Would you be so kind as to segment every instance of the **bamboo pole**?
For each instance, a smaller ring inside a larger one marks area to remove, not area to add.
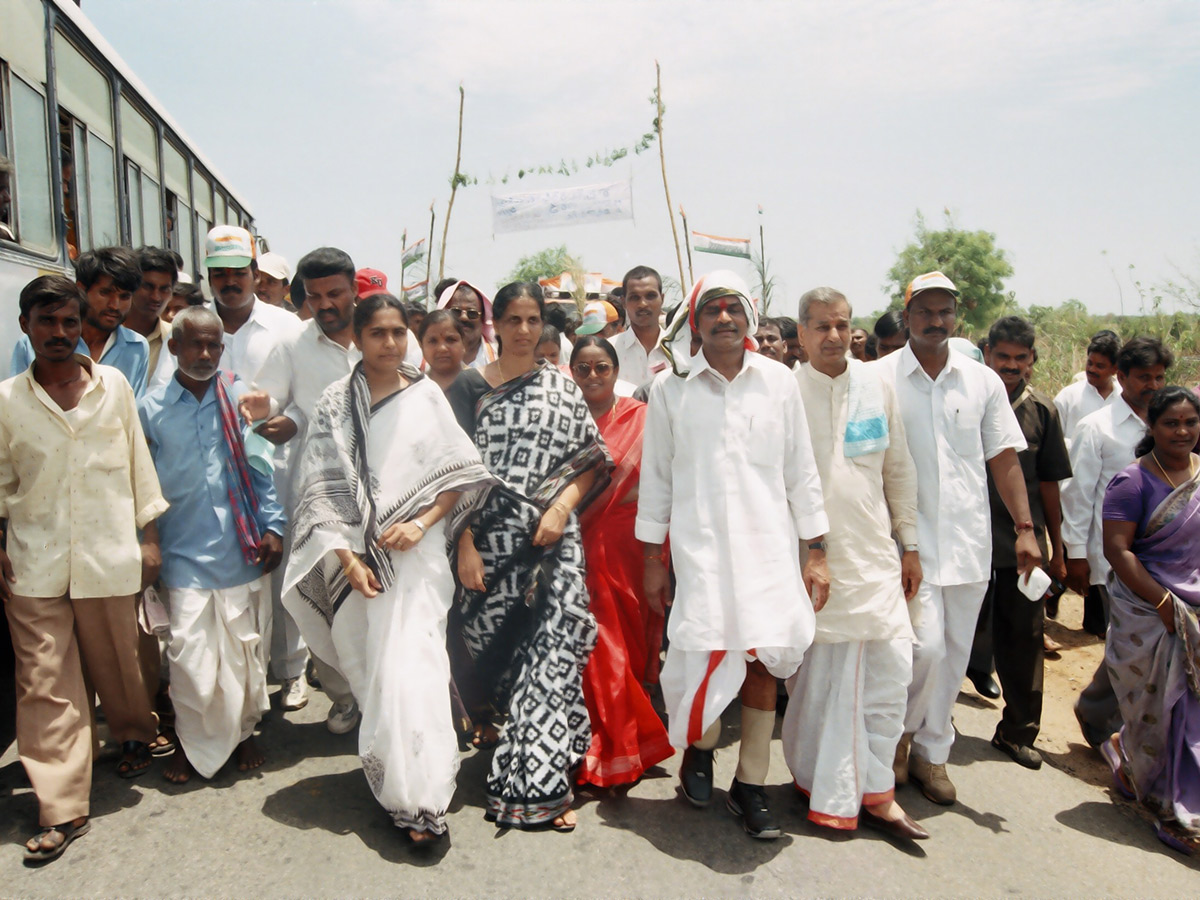
[[[400,281],[401,287],[401,295],[403,294],[404,280],[404,274],[406,266],[407,232],[406,227],[402,232],[402,245]],[[404,299],[402,295],[400,299]]]
[[[655,98],[657,115],[655,121],[664,189],[675,247],[682,291],[686,298],[690,285],[686,282],[679,242],[678,232],[675,221],[667,179],[665,160],[665,151],[663,141],[663,124],[664,108],[661,91],[661,68],[659,63],[656,59],[656,83]]]
[[[447,214],[444,221],[443,240],[441,247],[439,259],[439,282],[444,276],[444,265],[449,223],[453,205],[460,177],[460,173],[463,115],[465,100],[465,92],[461,83],[459,87],[460,95],[460,104],[458,116],[458,131],[455,168],[451,183],[452,187],[448,205]]]
[[[688,229],[687,221],[685,211],[680,204],[679,211],[683,226],[685,241],[685,246],[687,251],[688,269],[689,280],[694,283],[694,276],[692,254],[690,243],[690,233]]]
[[[430,278],[431,274],[432,254],[432,243],[434,234],[435,220],[435,214],[434,209],[435,201],[431,201],[430,208],[430,217],[429,242],[426,253],[427,258],[426,273],[426,280],[427,294],[431,294],[433,290],[433,284]],[[434,303],[438,300],[435,296]]]

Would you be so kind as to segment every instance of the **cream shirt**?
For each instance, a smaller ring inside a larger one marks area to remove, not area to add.
[[[991,520],[986,463],[1007,448],[1021,451],[1027,446],[999,375],[961,353],[949,352],[946,364],[933,380],[920,365],[909,344],[873,364],[884,380],[894,385],[910,452],[917,469],[918,541],[924,578],[933,585],[948,586],[989,581],[991,573]]]
[[[881,381],[875,369],[852,360],[842,374],[833,379],[805,363],[793,371],[800,388],[829,519],[827,561],[832,585],[826,606],[816,614],[816,643],[886,640],[914,637],[903,591],[899,553],[893,535],[903,544],[917,544],[917,478],[893,386]],[[882,391],[890,441],[888,449],[847,459],[844,450],[851,366],[865,379],[873,379]]]
[[[669,534],[677,585],[668,628],[672,645],[686,651],[808,648],[814,632],[813,610],[801,578],[799,539],[822,536],[829,526],[799,389],[790,370],[776,362],[746,351],[741,369],[730,382],[709,367],[703,353],[697,355],[686,378],[663,371],[651,385],[644,435],[642,467],[635,535],[642,542],[661,543]]]
[[[167,345],[171,335],[171,325],[164,320],[159,319],[157,328],[147,339],[150,352],[149,369],[150,374],[147,387],[147,394],[152,389],[168,382],[173,376],[177,366],[176,357],[171,354]]]
[[[669,367],[669,361],[658,343],[647,353],[632,328],[628,328],[609,339],[617,353],[619,366],[619,378],[637,387],[649,381],[651,377],[664,368]],[[660,328],[659,336],[661,340],[662,333]]]
[[[137,412],[133,391],[122,372],[77,354],[77,358],[92,376],[75,410],[68,416],[32,376],[32,367],[0,384],[0,515],[9,522],[8,549],[16,580],[14,590],[23,596],[89,598],[124,596],[138,592],[141,582],[141,551],[137,530],[167,510]]]
[[[1084,418],[1078,425],[1069,450],[1073,477],[1062,483],[1061,493],[1063,541],[1067,558],[1086,558],[1089,564],[1091,585],[1105,584],[1110,567],[1103,554],[1102,509],[1106,488],[1113,477],[1135,460],[1135,447],[1146,432],[1146,425],[1116,388],[1113,395],[1118,399]]]

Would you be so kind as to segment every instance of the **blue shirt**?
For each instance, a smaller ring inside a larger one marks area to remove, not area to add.
[[[262,568],[245,562],[235,526],[225,469],[226,451],[215,388],[212,382],[200,402],[174,378],[154,388],[139,403],[140,420],[154,460],[163,492],[171,507],[158,520],[162,558],[161,579],[168,588],[222,589],[246,584],[262,576]],[[261,533],[283,534],[285,514],[277,499],[272,478],[251,467],[250,474],[259,504],[257,521]],[[232,392],[234,403],[249,389],[240,381],[235,381]]]
[[[99,362],[117,369],[125,376],[134,391],[135,397],[141,398],[146,390],[149,373],[149,344],[143,336],[123,326],[118,326],[111,343],[107,345]],[[35,357],[28,335],[23,335],[14,347],[10,369],[10,377],[15,377],[29,368]],[[90,358],[90,350],[81,335],[75,352]]]

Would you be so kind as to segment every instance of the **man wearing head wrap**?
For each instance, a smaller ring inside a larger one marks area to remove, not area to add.
[[[492,318],[492,306],[488,297],[478,288],[462,280],[452,281],[447,279],[439,284],[437,309],[447,309],[458,318],[462,327],[464,347],[464,366],[480,369],[497,359]]]
[[[814,637],[814,608],[823,605],[829,589],[823,536],[828,524],[799,388],[790,370],[753,352],[757,315],[745,283],[733,272],[719,271],[703,277],[690,292],[686,314],[677,314],[663,344],[675,371],[660,373],[651,385],[646,422],[636,535],[644,544],[646,595],[652,609],[669,602],[664,543],[669,535],[677,582],[669,628],[670,646],[661,679],[672,744],[686,748],[680,773],[684,794],[695,806],[707,806],[712,794],[712,763],[723,709],[740,693],[742,704],[741,747],[727,805],[751,836],[767,839],[780,837],[763,793],[775,716],[776,678],[792,675]],[[693,331],[701,346],[693,356],[688,350]]]
[[[924,579],[909,608],[916,636],[904,731],[894,762],[895,783],[903,784],[912,776],[928,799],[946,806],[956,801],[956,791],[945,770],[954,736],[951,714],[967,667],[977,619],[991,574],[992,548],[988,472],[1015,526],[1017,571],[1024,576],[1041,562],[1018,453],[1027,445],[997,373],[949,347],[957,312],[957,288],[942,272],[934,272],[916,277],[908,287],[903,317],[910,336],[907,345],[874,364],[879,375],[895,388],[910,452],[917,468],[917,540]]]

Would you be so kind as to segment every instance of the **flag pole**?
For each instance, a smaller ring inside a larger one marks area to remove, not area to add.
[[[400,281],[402,290],[401,293],[403,293],[404,279],[404,274],[406,266],[407,232],[406,227],[402,232],[402,245]]]
[[[692,256],[692,250],[690,244],[690,234],[687,223],[686,214],[681,204],[679,210],[683,226],[685,241],[685,246],[687,250],[688,270],[689,280],[694,283],[694,276]]]
[[[682,291],[685,297],[690,286],[685,281],[685,277],[677,230],[668,186],[665,162],[665,152],[663,144],[663,118],[665,110],[661,94],[661,66],[656,59],[656,87],[654,97],[657,112],[655,124],[660,152],[660,161],[665,195],[675,247]]]
[[[760,247],[760,257],[763,261],[765,266],[765,248],[763,234],[763,209],[760,203],[758,207],[759,223]]]
[[[435,201],[431,201],[429,209],[431,218],[430,219],[429,242],[426,253],[427,259],[426,274],[427,288],[431,278],[432,249],[435,221],[435,214],[434,209]],[[436,297],[434,301],[436,304]]]
[[[456,158],[454,173],[451,182],[451,190],[446,219],[444,220],[443,241],[440,249],[439,266],[439,281],[444,277],[444,265],[450,217],[457,188],[462,178],[460,173],[463,115],[465,100],[465,92],[461,82],[459,86],[460,98],[460,105],[458,115],[458,128]]]

